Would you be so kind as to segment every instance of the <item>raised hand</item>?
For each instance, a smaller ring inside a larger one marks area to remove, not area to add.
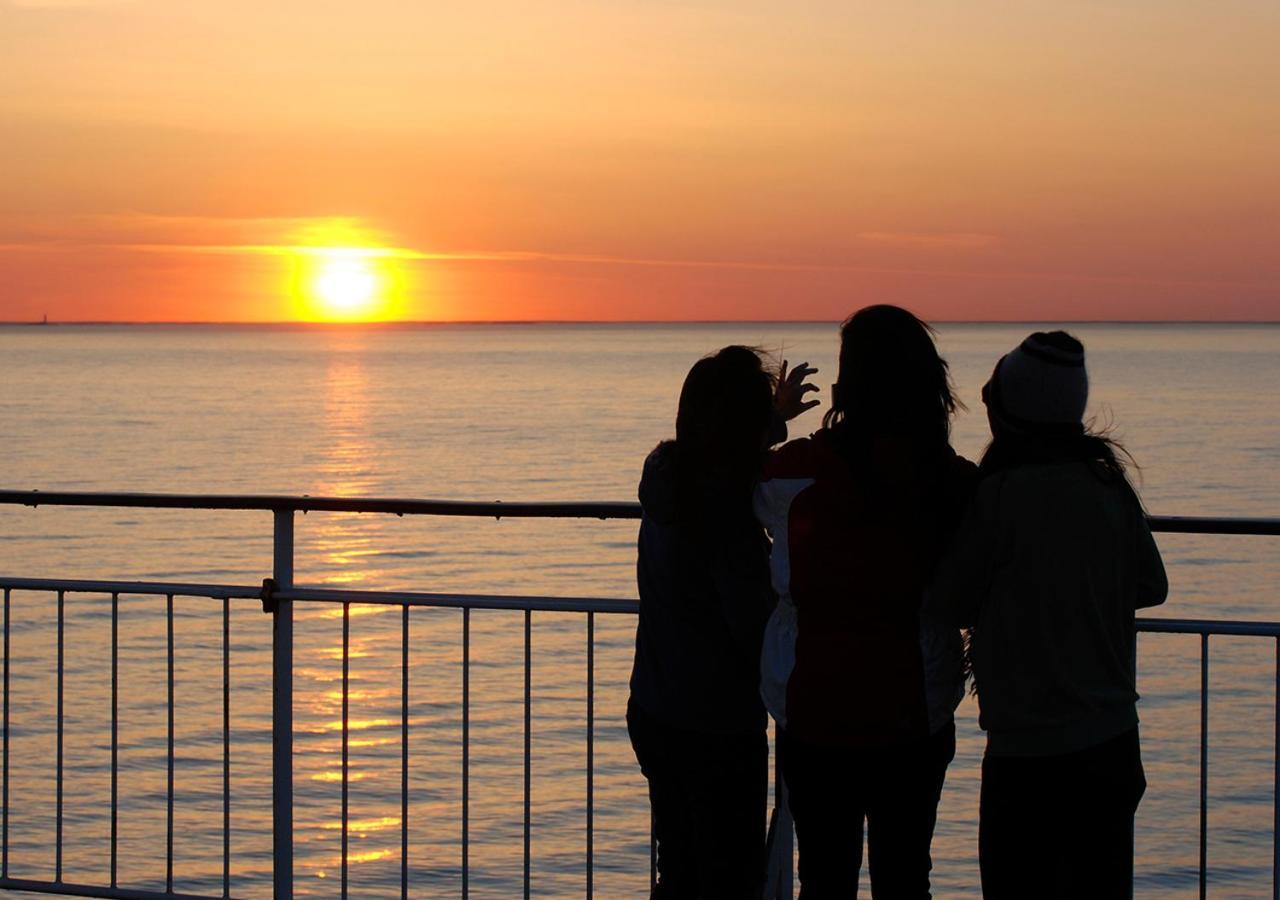
[[[788,372],[788,361],[784,359],[779,376],[774,399],[775,410],[786,421],[793,419],[802,413],[819,405],[819,399],[804,400],[805,394],[818,391],[818,387],[805,380],[818,371],[806,362],[800,364]]]

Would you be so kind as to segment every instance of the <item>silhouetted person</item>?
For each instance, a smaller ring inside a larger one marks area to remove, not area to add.
[[[929,606],[959,625],[971,626],[969,651],[987,744],[983,765],[980,819],[980,857],[984,897],[1128,898],[1132,882],[1132,822],[1146,783],[1139,753],[1134,665],[1135,609],[1160,604],[1168,593],[1164,569],[1138,498],[1126,477],[1121,448],[1082,425],[1089,389],[1082,344],[1065,332],[1035,333],[1000,360],[983,392],[993,439],[980,465],[981,482],[957,541],[940,572]]]
[[[775,413],[774,380],[753,349],[728,346],[692,366],[681,391],[674,441],[663,442],[647,458],[639,491],[643,511],[638,548],[639,615],[627,721],[633,748],[648,783],[658,845],[656,898],[758,898],[763,885],[768,766],[767,718],[758,693],[761,636],[774,600],[769,584],[767,538],[751,512],[751,493],[771,438],[785,437],[782,421],[817,403],[803,401],[809,369],[802,365],[781,381]]]
[[[771,456],[755,498],[756,513],[774,538],[770,568],[780,601],[768,624],[762,658],[762,693],[779,726],[778,749],[798,838],[802,900],[856,897],[866,820],[872,893],[877,898],[929,898],[930,847],[945,771],[956,749],[953,713],[964,691],[959,630],[934,631],[920,624],[922,598],[945,541],[959,521],[975,479],[975,467],[955,454],[949,443],[950,421],[957,406],[945,361],[939,357],[929,327],[904,309],[881,305],[861,309],[842,326],[838,379],[823,428],[811,437],[790,442]]]

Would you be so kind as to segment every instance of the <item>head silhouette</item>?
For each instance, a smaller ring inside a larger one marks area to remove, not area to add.
[[[1051,439],[1055,437],[1074,438],[1085,432],[1083,421],[1088,398],[1088,382],[1084,347],[1077,338],[1063,331],[1033,333],[998,361],[991,377],[983,389],[982,396],[993,433],[1007,431]]]
[[[758,471],[767,440],[771,417],[774,379],[755,349],[735,345],[727,347],[696,362],[685,379],[680,396],[676,425],[676,442],[679,452],[681,470],[685,480],[709,481],[727,487],[748,490]]]
[[[1061,331],[1031,333],[1019,346],[999,360],[982,393],[993,438],[982,458],[980,469],[986,475],[1023,465],[1075,461],[1092,463],[1103,476],[1128,484],[1127,469],[1134,462],[1122,445],[1084,419],[1089,387],[1084,346],[1076,337]]]
[[[833,387],[832,402],[823,423],[850,443],[877,434],[895,434],[922,443],[924,449],[948,444],[951,418],[959,405],[952,388],[947,363],[938,355],[932,329],[911,312],[893,305],[872,305],[855,312],[842,325],[837,383]]]

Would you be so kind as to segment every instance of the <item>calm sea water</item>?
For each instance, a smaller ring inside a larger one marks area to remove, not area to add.
[[[719,324],[656,326],[440,326],[395,328],[101,327],[0,328],[0,485],[12,488],[291,493],[490,499],[631,499],[644,454],[672,431],[676,396],[685,371],[698,356],[729,342],[753,343],[820,366],[824,392],[835,370],[835,325]],[[1141,463],[1147,506],[1159,514],[1280,515],[1280,326],[1079,326],[1093,377],[1092,411],[1113,425]],[[298,519],[298,581],[365,588],[633,597],[634,523],[459,520],[311,514]],[[268,514],[0,508],[0,574],[18,576],[258,583],[270,571],[271,525]],[[1276,646],[1268,640],[1215,638],[1211,646],[1209,889],[1214,897],[1270,895]],[[1150,898],[1196,892],[1199,649],[1196,637],[1146,636],[1139,642],[1144,750],[1150,787],[1138,819],[1138,894]],[[586,631],[582,616],[545,613],[533,616],[533,880],[538,895],[583,893]],[[473,614],[471,888],[478,897],[516,894],[522,870],[523,623],[520,613]],[[460,613],[417,609],[411,621],[410,877],[414,896],[451,896],[460,889]],[[399,888],[400,611],[354,606],[351,619],[351,880],[353,896],[393,896]],[[212,600],[177,599],[175,888],[217,893],[221,874],[221,606]],[[121,884],[163,888],[165,833],[165,599],[121,598]],[[296,807],[299,891],[334,895],[340,848],[341,610],[317,605],[298,611]],[[109,598],[74,594],[67,598],[65,879],[105,878],[109,829]],[[10,874],[52,877],[55,633],[50,595],[13,594]],[[596,884],[600,897],[641,896],[648,885],[647,806],[622,725],[633,625],[629,617],[597,617]],[[266,897],[270,875],[269,620],[254,601],[232,604],[233,893]],[[1277,619],[1280,548],[1274,539],[1161,536],[1173,589],[1160,615]],[[982,743],[969,700],[959,709],[960,750],[948,776],[935,843],[935,884],[938,896],[975,896],[978,766]],[[942,325],[941,343],[969,409],[956,426],[957,448],[978,455],[986,433],[978,391],[996,359],[1029,331],[1024,325]],[[817,411],[795,422],[793,434],[818,427]]]

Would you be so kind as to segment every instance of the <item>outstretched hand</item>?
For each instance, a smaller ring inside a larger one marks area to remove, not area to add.
[[[793,419],[802,413],[819,405],[819,399],[804,400],[805,394],[818,391],[818,387],[805,380],[818,371],[806,362],[800,364],[788,372],[788,362],[784,358],[779,376],[774,399],[775,410],[786,421]]]

